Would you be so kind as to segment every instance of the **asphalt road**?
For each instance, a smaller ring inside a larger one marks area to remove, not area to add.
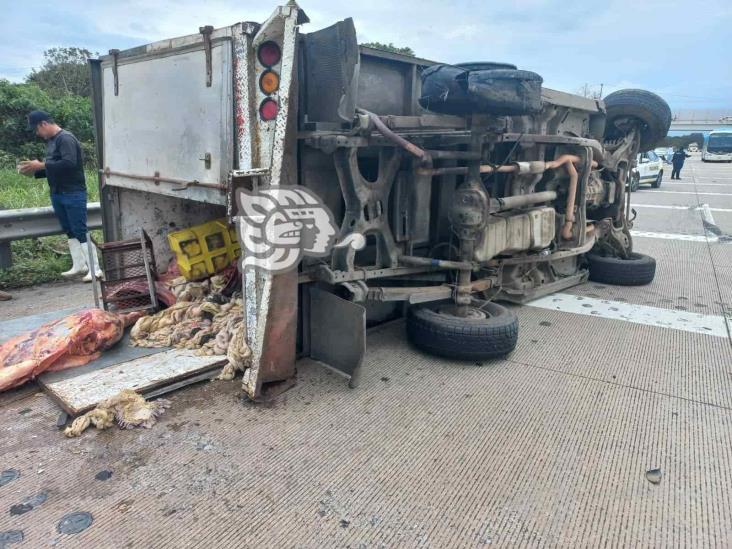
[[[727,546],[732,544],[732,349],[726,313],[732,312],[732,244],[724,236],[732,233],[732,164],[702,164],[692,157],[678,182],[670,182],[668,166],[661,189],[643,188],[631,197],[638,215],[634,229],[635,250],[653,255],[659,262],[655,281],[646,287],[629,288],[590,283],[516,309],[521,324],[518,348],[505,360],[477,364],[446,361],[421,354],[405,344],[403,323],[391,323],[370,331],[361,387],[355,389],[314,363],[303,361],[298,366],[298,385],[270,405],[245,405],[238,400],[238,382],[207,383],[176,392],[170,409],[152,430],[88,432],[78,439],[64,439],[54,426],[58,409],[43,395],[11,394],[0,400],[1,468],[19,470],[20,477],[0,487],[0,511],[44,493],[47,499],[26,513],[0,512],[0,532],[22,530],[27,547],[290,547],[617,546]],[[78,535],[58,534],[56,526],[71,511],[90,511],[95,522]],[[94,478],[103,469],[113,472],[108,481]]]

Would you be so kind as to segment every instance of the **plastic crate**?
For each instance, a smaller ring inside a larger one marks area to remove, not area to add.
[[[100,244],[93,242],[97,247],[101,269],[104,273],[104,279],[99,281],[102,303],[105,310],[116,312],[127,312],[139,310],[154,311],[158,308],[156,297],[150,287],[154,282],[156,269],[152,243],[148,235],[141,229],[140,238],[122,241],[117,241]]]
[[[179,268],[182,275],[189,280],[194,280],[206,277],[221,271],[233,261],[240,256],[241,251],[235,228],[228,224],[225,218],[221,218],[190,228],[168,233],[168,241],[171,249],[176,255]]]

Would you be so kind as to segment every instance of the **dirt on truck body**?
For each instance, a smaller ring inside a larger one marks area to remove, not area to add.
[[[599,101],[543,88],[541,76],[505,63],[470,63],[448,65],[358,46],[354,24],[350,18],[313,33],[298,32],[307,17],[295,4],[279,7],[265,23],[240,23],[221,29],[201,26],[200,33],[110,54],[91,63],[106,240],[130,239],[142,226],[154,239],[157,265],[164,269],[171,256],[165,241],[167,232],[226,215],[239,226],[264,227],[273,210],[279,212],[270,239],[303,253],[290,271],[255,268],[257,252],[266,260],[283,251],[268,248],[261,233],[241,253],[254,265],[242,271],[248,343],[254,355],[244,377],[244,391],[257,399],[269,384],[293,377],[296,356],[310,356],[345,374],[355,387],[365,348],[365,327],[406,314],[408,338],[428,352],[469,360],[504,356],[515,348],[519,325],[513,312],[495,301],[521,303],[593,279],[613,284],[646,284],[654,278],[655,260],[634,252],[630,231],[633,217],[626,183],[638,153],[653,148],[669,129],[671,111],[660,97],[642,90],[620,90]],[[326,239],[327,222],[333,223],[335,245],[318,248],[318,235]]]

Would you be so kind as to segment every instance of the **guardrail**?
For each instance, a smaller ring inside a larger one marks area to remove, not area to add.
[[[0,268],[9,268],[12,264],[12,258],[10,245],[11,241],[62,234],[63,231],[51,207],[0,210]],[[87,203],[87,229],[97,229],[102,227],[102,218],[100,202]]]

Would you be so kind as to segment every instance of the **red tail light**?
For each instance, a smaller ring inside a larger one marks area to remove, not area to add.
[[[281,57],[281,51],[278,45],[272,41],[264,42],[259,48],[258,53],[258,58],[261,64],[270,67],[278,63]]]
[[[269,98],[262,101],[259,108],[260,117],[265,121],[272,120],[276,118],[278,111],[278,106],[277,102]]]

